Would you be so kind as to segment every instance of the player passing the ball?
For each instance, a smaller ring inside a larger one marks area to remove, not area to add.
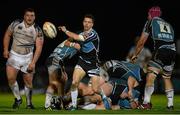
[[[78,34],[75,33],[68,30],[67,30],[65,26],[60,26],[59,29],[60,30],[64,32],[68,37],[79,42],[81,47],[78,61],[74,69],[73,75],[73,79],[71,87],[71,91],[72,107],[69,108],[72,110],[78,109],[77,108],[77,104],[78,90],[78,86],[81,79],[87,74],[92,80],[92,87],[94,91],[95,92],[101,95],[106,109],[110,109],[110,105],[108,101],[106,96],[104,94],[98,83],[100,79],[99,73],[99,71],[100,73],[98,64],[99,62],[98,58],[99,48],[99,37],[97,33],[93,28],[94,24],[94,19],[93,15],[89,14],[87,14],[84,16],[83,23],[83,31]],[[68,44],[71,46],[75,45],[74,44],[72,41]]]
[[[22,103],[22,99],[20,95],[18,83],[17,83],[16,79],[19,71],[23,72],[23,78],[25,85],[25,92],[27,105],[26,109],[33,109],[34,107],[31,102],[33,83],[32,85],[33,75],[35,71],[35,66],[38,59],[40,57],[43,45],[43,41],[44,39],[42,31],[39,26],[35,24],[35,12],[33,9],[29,8],[25,10],[24,15],[24,19],[22,20],[16,20],[11,23],[7,29],[4,36],[3,43],[4,50],[3,52],[4,58],[7,58],[6,69],[8,82],[11,89],[14,95],[15,99],[13,106],[14,109],[19,108],[20,104]],[[9,50],[10,40],[12,40],[12,45],[10,51]],[[35,46],[35,50],[33,53],[34,48]]]

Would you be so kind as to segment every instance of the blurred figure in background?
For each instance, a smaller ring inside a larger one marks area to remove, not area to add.
[[[140,67],[146,71],[148,62],[150,61],[152,57],[152,53],[151,52],[147,47],[143,47],[142,51],[138,54],[138,57],[135,63],[139,65]],[[129,62],[134,54],[135,52],[135,50],[137,43],[140,38],[141,37],[137,36],[134,41],[134,46],[131,47],[128,53],[126,60]]]

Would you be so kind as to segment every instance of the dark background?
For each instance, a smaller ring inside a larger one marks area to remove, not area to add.
[[[2,42],[3,36],[6,29],[9,24],[14,20],[18,18],[22,18],[24,9],[30,7],[34,8],[36,12],[36,22],[41,28],[45,21],[49,21],[53,22],[56,26],[63,25],[67,26],[67,29],[74,31],[80,30],[82,27],[82,19],[84,14],[88,13],[92,13],[96,19],[94,28],[96,29],[99,34],[101,40],[100,47],[100,60],[119,59],[124,59],[129,49],[133,44],[135,36],[140,35],[145,22],[147,18],[147,12],[150,7],[154,5],[159,5],[161,8],[163,13],[162,17],[173,25],[175,32],[175,37],[179,40],[180,32],[179,21],[180,19],[178,15],[180,10],[180,6],[178,4],[176,0],[109,0],[105,1],[95,0],[7,0],[0,2],[0,45],[1,47],[0,52],[2,52]],[[58,32],[58,37],[52,40],[52,39],[45,38],[45,42],[43,50],[41,57],[38,62],[38,64],[42,64],[47,57],[59,43],[65,40],[66,36],[62,32]],[[146,45],[152,49],[153,48],[150,40]],[[2,53],[0,54],[2,58]]]
[[[180,7],[178,0],[105,0],[43,0],[1,0],[0,3],[0,80],[1,88],[8,87],[5,72],[5,65],[6,59],[2,58],[3,48],[3,36],[7,27],[13,20],[18,19],[23,17],[24,9],[31,7],[35,9],[36,13],[36,22],[41,28],[45,21],[49,21],[53,23],[57,26],[61,25],[65,25],[68,30],[76,32],[82,28],[82,21],[84,14],[89,13],[93,14],[95,18],[95,24],[94,28],[98,33],[100,37],[100,52],[99,57],[102,62],[107,60],[114,59],[124,60],[130,48],[133,44],[136,36],[140,35],[147,18],[147,12],[150,7],[154,5],[160,6],[162,10],[162,18],[171,23],[174,28],[176,41],[180,39],[180,29],[179,25],[180,23],[180,19],[179,15]],[[41,77],[34,77],[41,79],[35,81],[43,81],[45,75],[44,71],[44,63],[46,59],[58,44],[66,39],[65,33],[59,32],[57,38],[53,39],[45,38],[45,42],[43,48],[41,56],[37,63],[37,69],[40,71],[35,75]],[[180,66],[178,58],[180,57],[180,52],[177,56],[176,65],[177,70],[173,78],[178,78],[178,69]],[[150,38],[145,45],[152,50],[153,46],[151,39]],[[177,82],[175,87],[178,89],[178,81],[177,79],[173,81]],[[71,61],[70,64],[75,63],[75,61]],[[178,44],[179,50],[180,48]]]

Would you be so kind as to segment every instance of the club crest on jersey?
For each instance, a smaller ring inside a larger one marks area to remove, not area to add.
[[[18,29],[21,30],[22,30],[23,27],[22,26],[18,26]]]

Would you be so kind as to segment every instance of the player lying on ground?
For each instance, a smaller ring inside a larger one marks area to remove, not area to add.
[[[133,89],[132,92],[133,97],[132,95],[131,101],[128,96],[128,87],[123,84],[117,83],[115,82],[117,81],[110,81],[102,83],[101,87],[103,90],[105,94],[105,95],[109,97],[109,101],[111,104],[111,108],[114,110],[122,108],[130,109],[134,109],[138,107],[138,99],[140,92],[136,90]],[[99,95],[95,94],[91,94],[93,92],[89,89],[91,89],[91,86],[86,85],[88,84],[80,83],[79,90],[82,90],[83,93],[81,93],[87,95],[83,97],[85,102],[84,105],[78,106],[81,108],[86,110],[95,109],[100,110],[104,110],[105,108],[103,103],[100,98],[102,98]],[[88,96],[88,93],[89,91],[91,95]],[[96,103],[97,102],[99,103]]]
[[[107,78],[101,77],[99,84],[101,88],[106,96],[109,96],[112,101],[112,105],[116,105],[117,106],[112,106],[112,109],[122,108],[137,108],[138,104],[137,102],[139,102],[134,98],[138,98],[139,94],[140,94],[139,91],[135,90],[134,87],[138,86],[138,84],[141,80],[141,74],[140,67],[136,65],[124,61],[110,60],[112,61],[108,61],[103,65],[106,72],[107,72],[106,75],[109,74],[109,81],[106,82]],[[104,109],[104,105],[101,100],[101,96],[94,93],[91,86],[88,85],[82,82],[79,85],[79,95],[83,96],[83,97],[85,100],[85,105],[90,102],[91,102],[91,104],[83,107],[85,109]],[[99,104],[96,103],[98,102]],[[120,108],[119,106],[120,104]]]

